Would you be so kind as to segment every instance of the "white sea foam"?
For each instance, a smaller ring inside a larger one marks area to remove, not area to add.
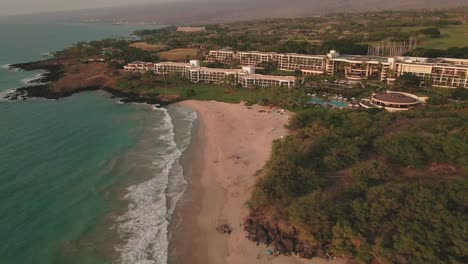
[[[42,56],[47,57],[52,57],[54,54],[54,52],[44,52],[39,54]]]
[[[15,92],[15,90],[14,89],[10,89],[5,91],[4,91],[0,93],[0,101],[13,101],[7,98]]]
[[[128,188],[128,193],[125,197],[130,203],[127,212],[118,218],[118,231],[121,238],[125,241],[122,245],[115,247],[121,256],[119,264],[166,264],[167,260],[169,240],[168,239],[168,231],[169,221],[174,210],[175,204],[185,190],[187,184],[183,176],[183,172],[178,161],[182,153],[189,144],[192,127],[191,123],[189,127],[190,134],[187,134],[181,141],[179,145],[175,142],[175,132],[171,117],[166,109],[158,108],[154,108],[155,111],[159,111],[164,114],[163,120],[163,124],[155,128],[161,136],[159,137],[158,142],[162,147],[158,148],[153,165],[156,176],[147,181]],[[188,115],[189,121],[193,122],[197,116]]]
[[[169,176],[168,185],[166,189],[166,193],[168,210],[168,215],[172,216],[176,206],[176,204],[182,196],[185,191],[187,184],[183,174],[183,169],[179,162],[178,158],[171,171]],[[177,142],[177,146],[182,153],[186,150],[190,143],[194,122],[197,118],[197,113],[191,109],[183,107],[178,107],[173,110],[179,114],[177,115],[183,117],[177,119],[182,120],[188,124],[187,129],[183,129],[184,134],[179,135]]]
[[[5,64],[1,66],[0,67],[2,69],[3,69],[11,71],[20,71],[20,69],[18,68],[12,67],[12,64]]]
[[[46,74],[43,72],[37,74],[32,77],[21,79],[20,81],[25,84],[31,84],[35,81],[40,79]],[[46,84],[44,83],[33,83],[36,84]]]

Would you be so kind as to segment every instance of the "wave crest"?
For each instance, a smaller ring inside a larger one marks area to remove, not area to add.
[[[168,235],[169,222],[176,205],[186,188],[187,183],[183,176],[183,171],[178,161],[183,152],[189,145],[192,128],[197,115],[187,114],[187,121],[191,122],[188,134],[183,137],[179,144],[176,143],[173,121],[167,110],[160,108],[153,109],[163,113],[162,125],[154,128],[161,135],[158,140],[162,146],[158,150],[155,156],[155,160],[152,165],[157,174],[148,181],[128,187],[128,193],[124,198],[129,201],[128,211],[117,219],[117,228],[119,235],[125,242],[115,248],[120,254],[120,264],[167,264],[169,242]]]

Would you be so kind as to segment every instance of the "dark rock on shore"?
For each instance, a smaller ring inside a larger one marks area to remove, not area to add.
[[[216,229],[219,233],[223,234],[227,234],[230,235],[232,232],[232,230],[229,225],[225,224],[223,224],[219,225]]]
[[[31,83],[44,83],[53,82],[58,80],[63,77],[64,73],[64,69],[62,64],[55,62],[51,60],[44,60],[46,61],[41,61],[25,63],[22,63],[10,65],[11,68],[16,68],[22,70],[28,71],[37,70],[44,70],[46,71],[41,78],[31,81]]]
[[[293,226],[291,230],[285,231],[280,229],[277,225],[270,225],[270,223],[261,221],[255,216],[250,215],[243,223],[244,230],[248,233],[247,238],[253,242],[265,244],[268,246],[273,245],[275,254],[290,255],[296,255],[303,258],[309,259],[316,256],[322,255],[314,249],[306,246],[304,242],[300,241],[299,234]]]
[[[160,106],[167,106],[170,102],[163,101],[157,98],[147,96],[143,96],[139,94],[135,93],[131,93],[122,91],[109,87],[100,87],[96,86],[92,87],[85,87],[69,91],[61,92],[55,92],[50,90],[48,84],[32,86],[15,89],[12,93],[4,97],[10,100],[25,100],[28,98],[39,98],[54,99],[58,99],[70,96],[76,93],[87,91],[92,91],[101,90],[106,92],[110,94],[116,98],[120,98],[120,101],[124,103],[143,103],[155,105]]]

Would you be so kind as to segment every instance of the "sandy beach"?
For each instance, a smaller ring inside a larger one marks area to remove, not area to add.
[[[284,126],[289,121],[290,113],[259,106],[246,106],[242,104],[229,104],[211,101],[185,101],[179,104],[192,108],[198,112],[198,122],[192,143],[182,161],[184,166],[184,173],[189,183],[188,190],[180,201],[172,222],[172,234],[170,250],[170,263],[226,263],[230,264],[249,263],[326,263],[323,259],[305,260],[299,260],[294,257],[269,257],[265,254],[266,246],[257,246],[245,238],[245,233],[240,225],[248,212],[244,205],[250,196],[251,189],[257,180],[256,172],[262,168],[270,156],[273,141],[288,133]],[[221,224],[228,224],[233,230],[231,235],[219,234],[215,228]]]

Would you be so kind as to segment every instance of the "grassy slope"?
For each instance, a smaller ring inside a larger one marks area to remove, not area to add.
[[[446,49],[452,47],[461,47],[468,46],[468,24],[459,25],[449,26],[440,30],[442,34],[441,38],[433,38],[429,39],[423,43],[423,47],[427,48],[442,49]]]

